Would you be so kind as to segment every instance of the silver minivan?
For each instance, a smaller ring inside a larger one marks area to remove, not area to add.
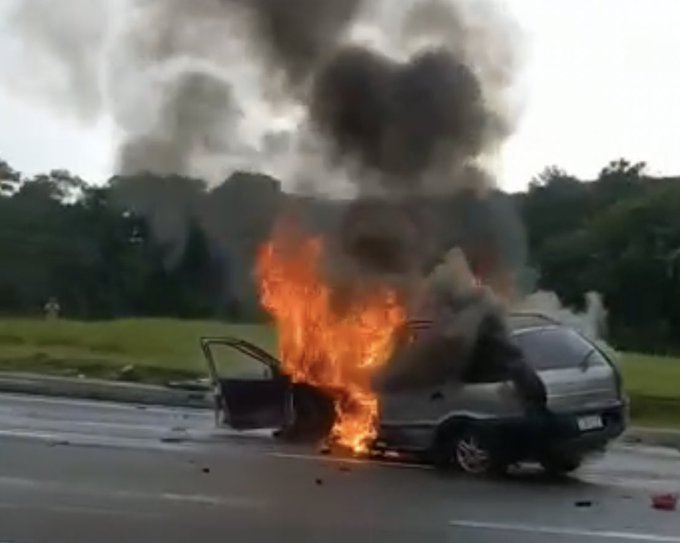
[[[435,387],[380,394],[379,436],[373,445],[374,453],[393,451],[413,453],[440,467],[457,467],[470,474],[501,473],[513,464],[528,460],[538,461],[551,473],[565,473],[576,469],[588,454],[602,450],[626,428],[627,406],[620,372],[611,356],[579,333],[544,316],[535,314],[514,314],[509,317],[512,339],[546,387],[547,409],[535,412],[527,411],[511,381],[497,375],[485,375],[479,372],[469,379],[446,381]],[[309,385],[292,383],[283,372],[277,359],[251,343],[235,338],[205,338],[202,344],[214,386],[217,421],[238,430],[277,428],[277,434],[290,439],[315,439],[325,436],[333,424],[334,412],[332,400],[327,394]],[[226,350],[243,355],[251,364],[237,364],[230,356],[227,376],[220,372],[219,355]],[[415,334],[423,325],[422,321],[411,327]]]

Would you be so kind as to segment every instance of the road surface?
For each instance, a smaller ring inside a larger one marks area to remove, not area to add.
[[[329,458],[307,447],[280,444],[261,434],[238,437],[224,431],[215,431],[211,414],[197,411],[0,395],[0,543],[239,542],[443,542],[585,542],[628,541],[680,543],[680,513],[660,512],[649,507],[651,492],[680,490],[680,453],[672,450],[616,447],[610,454],[586,466],[577,478],[553,483],[531,470],[502,481],[475,480],[460,476],[445,476],[420,466],[390,462],[380,463]]]

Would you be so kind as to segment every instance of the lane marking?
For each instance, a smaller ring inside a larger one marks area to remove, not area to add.
[[[269,452],[267,456],[278,458],[322,462],[371,466],[382,466],[409,469],[432,470],[434,469],[431,465],[403,462],[392,462],[374,459],[344,458],[330,455],[324,456],[309,454],[270,452]]]
[[[553,527],[537,525],[523,524],[511,524],[457,520],[448,522],[451,527],[482,530],[529,533],[558,536],[586,537],[604,539],[634,541],[645,541],[657,543],[680,543],[680,537],[662,535],[612,531],[603,531],[568,528]]]
[[[75,421],[71,420],[67,421],[55,419],[42,419],[39,417],[21,417],[29,422],[37,421],[39,425],[50,427],[55,426],[74,427],[90,427],[106,429],[136,430],[150,432],[166,432],[170,431],[179,432],[187,432],[190,428],[175,429],[169,428],[159,425],[110,422],[90,421]],[[12,420],[16,422],[19,417],[13,417]],[[45,428],[45,430],[52,430],[52,428]]]
[[[68,432],[9,430],[0,429],[0,438],[5,438],[21,440],[76,447],[86,447],[93,448],[156,451],[168,451],[172,452],[183,451],[195,451],[195,445],[201,445],[201,442],[182,439],[176,442],[172,441],[173,436],[139,436],[135,437],[123,436],[111,436],[104,434],[88,434]],[[164,437],[170,438],[164,441]]]
[[[7,437],[24,438],[49,441],[64,440],[66,435],[65,433],[59,434],[42,431],[40,432],[24,430],[10,430],[0,429],[0,437]]]
[[[125,501],[130,500],[186,503],[243,509],[264,509],[268,503],[259,499],[240,496],[192,494],[164,491],[155,493],[103,488],[97,488],[90,485],[80,485],[65,481],[0,476],[0,486],[20,488],[27,490],[39,489],[40,491],[55,492],[61,493],[65,491],[67,495],[89,497],[103,497]],[[0,502],[0,506],[8,504],[10,502]]]
[[[169,407],[136,403],[117,403],[105,400],[93,400],[71,399],[35,395],[26,395],[11,393],[4,393],[0,395],[0,408],[3,404],[20,403],[57,405],[79,407],[110,408],[114,410],[120,410],[132,412],[136,411],[140,411],[152,414],[193,414],[198,415],[212,412],[207,408],[173,407]]]
[[[34,504],[18,504],[6,502],[0,502],[0,509],[9,510],[23,510],[44,511],[58,513],[62,513],[98,515],[117,516],[144,518],[166,518],[168,514],[118,509],[97,508],[89,506],[40,505]]]
[[[635,444],[633,445],[620,443],[616,443],[609,449],[613,452],[624,455],[645,456],[659,458],[663,458],[671,460],[680,460],[680,450],[670,447]],[[676,435],[680,436],[680,432]]]

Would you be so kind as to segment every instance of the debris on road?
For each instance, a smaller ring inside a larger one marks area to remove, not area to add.
[[[593,501],[589,500],[579,500],[574,503],[575,507],[582,508],[592,507],[593,505]]]
[[[323,485],[323,479],[319,478],[316,478],[315,482],[317,486],[319,486]]]
[[[677,493],[669,493],[667,494],[658,494],[652,495],[652,507],[659,510],[671,511],[675,511],[677,507],[678,497],[679,497]]]
[[[184,438],[177,436],[164,436],[160,438],[160,442],[165,443],[174,444],[181,443],[185,440]]]
[[[70,442],[67,440],[53,440],[48,443],[49,448],[50,447],[63,446],[69,446]]]
[[[211,471],[209,467],[203,467],[202,469],[202,473],[207,474],[209,474]]]

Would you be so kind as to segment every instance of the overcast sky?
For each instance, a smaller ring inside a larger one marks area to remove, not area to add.
[[[556,164],[581,177],[593,177],[610,160],[621,157],[648,162],[651,172],[680,174],[680,19],[680,0],[502,0],[524,30],[526,61],[522,81],[524,107],[518,129],[501,151],[499,178],[502,187],[512,190],[522,189],[545,165]],[[111,174],[116,131],[107,119],[87,124],[0,89],[0,156],[22,171],[30,174],[63,166],[89,180],[102,181]],[[4,54],[0,47],[0,66]]]

